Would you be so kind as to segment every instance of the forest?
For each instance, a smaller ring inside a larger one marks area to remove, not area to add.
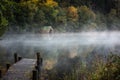
[[[13,54],[17,52],[20,55],[26,58],[35,58],[34,52],[40,52],[43,58],[43,65],[42,70],[47,72],[47,74],[42,74],[43,78],[38,80],[120,80],[120,41],[119,43],[120,37],[120,0],[0,0],[0,69],[3,73],[4,76],[7,71],[5,69],[5,63],[9,63],[13,64]],[[50,28],[48,32],[46,27]],[[42,32],[41,30],[47,30]],[[0,79],[1,80],[1,76]]]
[[[63,32],[78,32],[83,30],[85,31],[96,30],[100,31],[105,30],[119,30],[120,17],[119,6],[119,0],[1,0],[0,3],[0,29],[1,35],[5,32],[12,32],[10,33],[17,32],[15,33],[24,32],[34,32],[40,28],[44,26],[51,26],[56,30],[54,31]]]

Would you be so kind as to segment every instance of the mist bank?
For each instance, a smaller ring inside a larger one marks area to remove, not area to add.
[[[2,38],[0,41],[0,47],[4,48],[7,51],[11,53],[18,52],[18,53],[27,54],[34,54],[35,52],[43,50],[44,51],[48,52],[47,54],[55,51],[58,50],[62,49],[67,50],[73,50],[71,49],[79,50],[79,53],[83,53],[85,51],[90,51],[90,50],[95,48],[95,47],[99,48],[104,47],[105,49],[107,48],[111,48],[109,49],[116,47],[116,46],[120,46],[120,41],[119,43],[120,37],[120,32],[118,31],[106,31],[104,32],[88,32],[72,33],[62,33],[46,34],[15,34],[10,34],[3,37]],[[56,54],[58,54],[57,52]],[[26,52],[27,51],[29,52]]]
[[[13,54],[16,52],[21,56],[29,58],[35,58],[35,54],[36,52],[40,52],[44,60],[44,67],[51,66],[50,68],[53,68],[54,66],[59,64],[59,60],[62,56],[64,59],[68,58],[73,59],[76,57],[80,58],[84,60],[87,56],[91,55],[90,58],[93,58],[93,55],[99,55],[106,56],[112,53],[112,54],[116,54],[119,55],[120,53],[120,41],[119,43],[120,37],[120,31],[108,31],[98,32],[96,31],[94,32],[90,31],[92,32],[88,32],[70,33],[61,33],[43,34],[35,34],[31,33],[19,34],[10,34],[2,36],[0,42],[0,53],[2,62],[5,62],[6,60],[10,61],[13,60]],[[1,61],[0,63],[2,64]]]
[[[3,46],[9,46],[14,44],[14,43],[18,44],[16,43],[21,43],[25,46],[33,46],[37,47],[52,46],[56,46],[65,45],[67,47],[78,45],[96,45],[100,46],[101,45],[105,46],[109,45],[107,46],[111,45],[111,46],[115,45],[119,45],[120,33],[119,31],[106,31],[102,32],[88,32],[72,33],[61,33],[45,34],[30,34],[32,33],[26,34],[10,34],[9,36],[9,34],[3,37],[2,38],[0,41],[0,45]]]

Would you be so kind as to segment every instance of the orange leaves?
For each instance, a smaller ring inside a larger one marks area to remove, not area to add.
[[[68,19],[69,20],[76,21],[78,18],[78,12],[77,8],[73,7],[75,6],[72,6],[68,7],[67,13]]]
[[[49,7],[54,7],[58,6],[58,3],[53,0],[46,0],[45,5]]]

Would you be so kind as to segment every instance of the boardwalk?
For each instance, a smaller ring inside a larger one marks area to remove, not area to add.
[[[19,61],[11,66],[4,77],[3,78],[2,80],[32,80],[32,70],[34,69],[36,62],[36,60],[34,59],[23,59]]]

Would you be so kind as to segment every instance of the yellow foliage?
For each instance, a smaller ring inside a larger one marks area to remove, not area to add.
[[[26,7],[30,10],[34,12],[35,11],[38,9],[37,4],[38,0],[30,0],[26,2],[25,1],[21,2],[21,6]]]
[[[77,8],[73,7],[75,6],[70,6],[69,8],[68,6],[68,10],[67,14],[68,18],[70,18],[74,21],[76,21],[78,18],[78,12]]]
[[[24,1],[26,0],[21,0],[21,2],[34,2],[35,3],[39,1],[40,0],[30,0]]]
[[[54,10],[54,11],[51,15],[54,17],[56,17],[59,12],[58,10]]]
[[[54,7],[58,6],[58,3],[53,0],[46,0],[45,5],[49,7]]]
[[[38,2],[38,0],[32,0],[32,2]]]

